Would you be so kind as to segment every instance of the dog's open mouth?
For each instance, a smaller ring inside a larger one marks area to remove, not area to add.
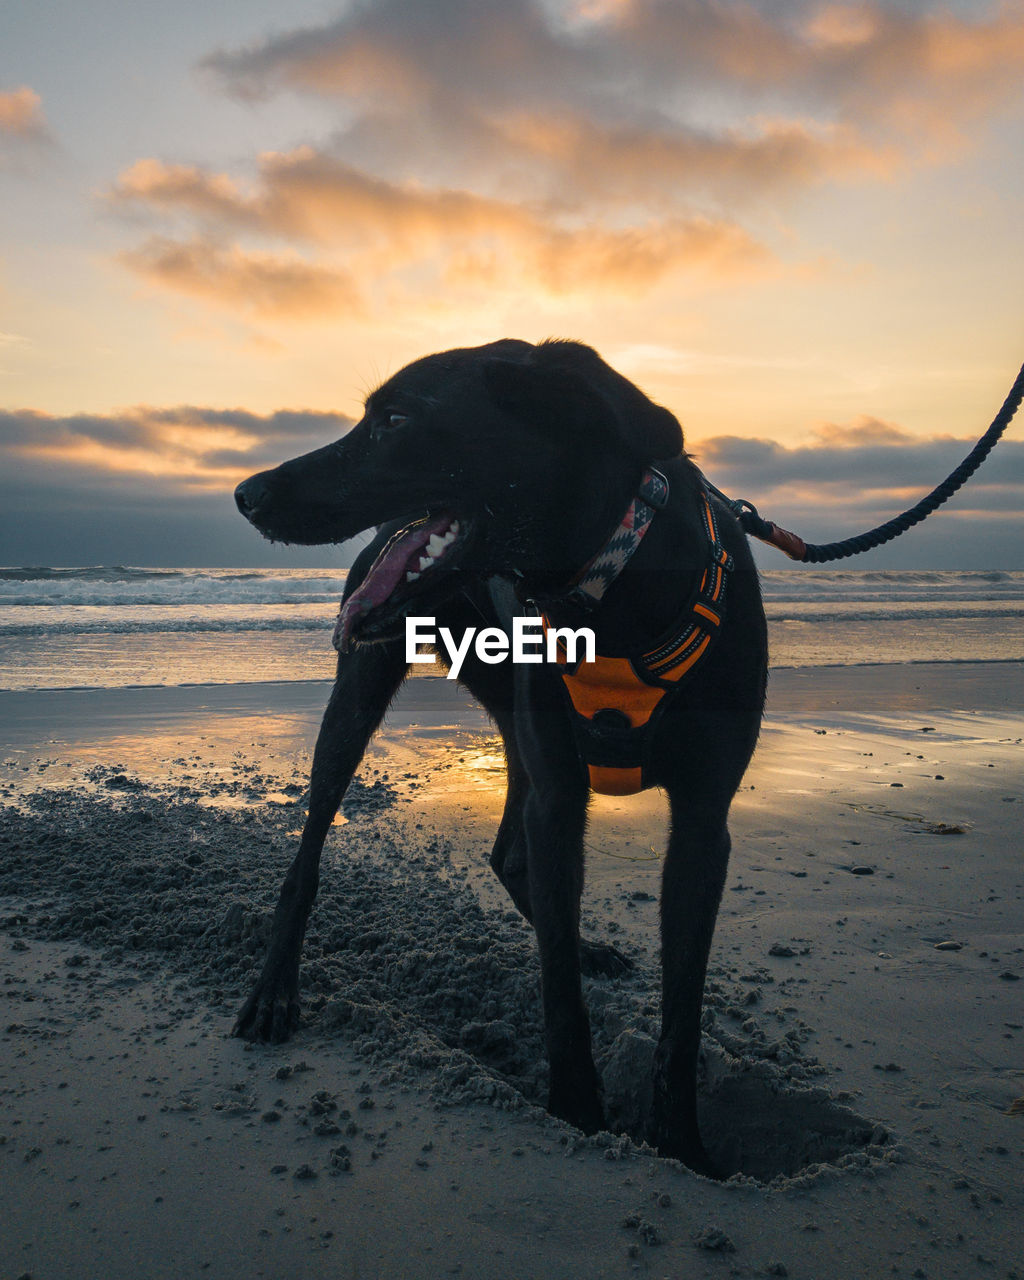
[[[431,578],[442,565],[449,570],[458,557],[456,553],[466,543],[467,525],[447,512],[418,519],[395,534],[380,553],[360,586],[348,597],[339,613],[333,635],[333,645],[340,652],[346,651],[355,640],[367,642],[391,638],[394,622],[405,615],[404,603],[432,585]]]

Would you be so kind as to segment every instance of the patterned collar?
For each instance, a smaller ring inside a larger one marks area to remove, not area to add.
[[[654,468],[646,468],[637,491],[616,528],[603,546],[582,569],[563,598],[589,611],[597,607],[608,589],[622,572],[642,541],[656,512],[668,503],[669,487],[666,477]]]

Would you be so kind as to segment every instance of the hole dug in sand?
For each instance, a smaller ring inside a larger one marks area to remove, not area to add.
[[[706,1035],[702,1047],[699,1111],[702,1134],[710,1155],[726,1175],[740,1174],[761,1183],[779,1183],[820,1174],[820,1166],[855,1168],[884,1160],[889,1134],[834,1099],[824,1089],[795,1083],[778,1065],[736,1056]],[[651,1069],[655,1046],[654,1038],[627,1030],[620,1035],[601,1064],[610,1126],[639,1141],[651,1099]]]
[[[702,1131],[709,1152],[727,1174],[741,1173],[762,1183],[801,1178],[817,1172],[820,1165],[854,1168],[883,1159],[889,1135],[882,1127],[871,1123],[818,1088],[795,1088],[778,1069],[762,1063],[749,1067],[711,1044],[706,1051],[707,1074],[699,1108]]]
[[[367,971],[392,947],[392,929],[376,938],[373,959],[363,952],[363,976],[326,1007],[321,1026],[342,1028],[356,1039],[357,1049],[384,1065],[401,1058],[421,1086],[425,1084],[443,1106],[482,1101],[505,1110],[544,1106],[547,1079],[536,954],[526,929],[480,912],[471,935],[448,930],[446,949],[393,956],[385,963],[386,987],[369,982]],[[773,1050],[766,1038],[728,1033],[728,1048],[710,1030],[704,1036],[700,1088],[701,1127],[710,1154],[725,1173],[776,1186],[887,1161],[888,1133],[835,1099],[818,1083],[826,1073],[816,1061],[798,1056],[783,1065],[764,1056]],[[658,976],[639,966],[629,977],[609,982],[597,980],[587,983],[597,1065],[603,1079],[608,1130],[642,1144],[651,1103],[652,1066],[659,1017],[649,998]],[[463,925],[480,908],[454,889],[424,888],[420,901],[461,899]],[[713,988],[711,1000],[724,998]]]

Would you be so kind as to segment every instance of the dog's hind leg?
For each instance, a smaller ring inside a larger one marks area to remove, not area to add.
[[[237,1018],[232,1033],[247,1039],[282,1043],[298,1025],[300,1006],[298,993],[300,956],[307,922],[318,888],[320,859],[325,840],[346,789],[407,670],[401,644],[360,648],[339,658],[337,678],[321,724],[312,765],[308,813],[298,851],[285,878],[274,915],[269,946],[261,974]]]
[[[517,739],[513,681],[508,663],[486,664],[469,651],[458,679],[484,707],[496,724],[503,741],[507,778],[504,808],[490,858],[491,867],[525,921],[534,924],[523,810],[531,787]],[[500,579],[490,579],[478,594],[468,589],[445,604],[444,622],[454,630],[494,620],[508,633],[518,606],[511,588]],[[619,977],[633,969],[632,961],[612,945],[580,939],[579,948],[581,971],[589,976]],[[559,761],[564,774],[582,772],[574,746],[569,756]],[[561,706],[558,696],[552,706]]]
[[[533,925],[533,912],[530,899],[529,876],[523,814],[529,783],[511,727],[507,728],[498,720],[505,747],[507,778],[506,797],[502,817],[490,857],[490,865],[517,908],[527,921]],[[581,973],[591,977],[620,977],[631,971],[634,967],[631,959],[612,945],[581,938],[579,942]]]
[[[697,1074],[704,981],[717,912],[727,873],[730,839],[726,823],[728,802],[710,805],[704,797],[692,806],[671,792],[671,830],[663,874],[661,908],[663,987],[662,1030],[654,1061],[653,1097],[648,1138],[663,1156],[677,1158],[697,1172],[714,1178],[720,1174],[704,1148],[697,1117]]]

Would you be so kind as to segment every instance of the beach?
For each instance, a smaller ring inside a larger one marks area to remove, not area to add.
[[[544,1075],[534,942],[486,868],[504,790],[500,745],[481,710],[443,678],[410,680],[370,752],[330,836],[303,968],[304,1025],[288,1045],[250,1047],[228,1033],[254,973],[300,822],[308,759],[328,687],[324,682],[0,692],[0,912],[5,1010],[0,1038],[2,1275],[14,1277],[310,1276],[383,1277],[852,1276],[1021,1276],[1019,1222],[1024,1203],[1024,947],[1020,848],[1024,711],[1020,662],[815,666],[773,671],[762,743],[732,810],[733,852],[706,992],[702,1123],[713,1155],[735,1174],[722,1184],[699,1178],[644,1146],[639,1125],[658,1009],[657,895],[665,817],[661,795],[595,800],[588,835],[583,930],[624,950],[636,964],[627,978],[587,980],[587,992],[611,1131],[587,1139],[542,1112]]]
[[[1024,1280],[1024,253],[1024,0],[492,0],[8,5],[2,5],[0,350],[0,1280]],[[617,798],[584,791],[655,780],[672,788]],[[556,665],[536,674],[487,670],[504,661]]]

